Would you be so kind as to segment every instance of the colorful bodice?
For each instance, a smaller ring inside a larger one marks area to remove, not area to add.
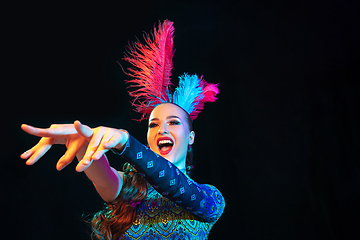
[[[135,220],[133,224],[121,239],[200,239],[206,239],[214,223],[207,222],[179,206],[161,195],[149,184],[149,192],[147,198],[138,206]],[[211,188],[216,188],[212,186],[206,185]],[[219,191],[214,189],[213,193]]]

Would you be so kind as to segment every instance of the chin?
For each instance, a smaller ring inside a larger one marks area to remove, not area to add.
[[[174,163],[174,160],[172,156],[170,155],[166,155],[158,154],[161,156],[169,161],[169,162]]]

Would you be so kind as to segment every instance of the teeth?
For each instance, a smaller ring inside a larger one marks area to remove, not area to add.
[[[160,145],[161,144],[172,144],[174,143],[170,140],[162,140],[161,141],[160,140],[158,144]]]

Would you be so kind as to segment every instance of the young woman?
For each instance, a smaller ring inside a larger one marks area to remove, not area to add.
[[[93,237],[99,239],[206,239],[212,227],[220,217],[224,209],[225,203],[220,191],[208,184],[198,184],[189,177],[192,167],[191,163],[192,159],[191,146],[195,139],[195,133],[192,128],[192,121],[202,109],[205,102],[215,101],[215,96],[218,92],[217,85],[209,84],[195,75],[191,76],[185,74],[180,79],[179,87],[173,94],[169,94],[168,86],[170,82],[169,69],[162,68],[161,85],[156,85],[160,91],[144,87],[154,82],[154,68],[162,65],[161,61],[153,61],[153,65],[141,69],[142,77],[136,80],[140,89],[132,93],[136,100],[143,98],[137,106],[137,110],[149,118],[147,137],[148,147],[140,143],[130,135],[127,131],[104,127],[91,128],[76,121],[72,124],[53,125],[47,129],[42,129],[23,124],[22,129],[28,133],[42,138],[37,145],[21,155],[22,159],[27,159],[26,164],[31,165],[38,161],[54,144],[66,144],[67,150],[57,163],[57,169],[61,170],[69,164],[76,156],[79,161],[76,170],[80,172],[84,171],[95,187],[100,196],[107,202],[107,207],[95,215],[92,221]],[[154,47],[148,39],[149,47],[160,52],[162,43],[166,48],[171,44],[171,51],[166,51],[165,58],[173,55],[172,46],[172,36],[173,30],[171,21],[165,21],[155,33]],[[118,171],[110,166],[105,153],[110,150],[119,155],[128,161],[124,166],[122,171]],[[143,72],[153,67],[150,75],[153,79],[145,79],[146,83],[138,81],[144,81]],[[146,59],[138,59],[137,65],[144,63]],[[140,50],[141,46],[137,43],[136,47]],[[157,74],[155,82],[160,78]],[[132,51],[133,56],[137,55]]]

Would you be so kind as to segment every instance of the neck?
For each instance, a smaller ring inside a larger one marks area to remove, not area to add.
[[[180,170],[185,169],[186,171],[186,155],[185,158],[179,161],[180,160],[176,161],[175,159],[175,162],[171,162]]]

